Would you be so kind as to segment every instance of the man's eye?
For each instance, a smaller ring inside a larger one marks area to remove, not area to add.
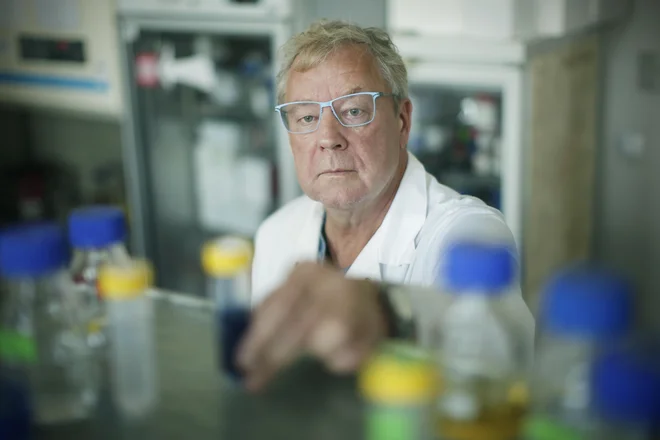
[[[361,110],[357,108],[353,108],[348,111],[349,116],[355,117],[359,116],[362,112]]]
[[[313,116],[309,115],[305,116],[303,116],[300,120],[306,123],[310,123],[313,122],[314,118]]]

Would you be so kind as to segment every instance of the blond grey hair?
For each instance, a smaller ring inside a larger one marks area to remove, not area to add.
[[[331,21],[321,20],[314,23],[306,30],[294,36],[285,43],[280,50],[282,61],[281,67],[276,80],[277,96],[279,103],[284,102],[286,85],[289,73],[296,62],[295,70],[304,72],[319,65],[336,50],[351,45],[362,46],[372,55],[383,78],[395,96],[394,102],[397,107],[401,100],[408,97],[408,89],[407,70],[402,58],[387,32],[381,29],[373,27],[364,28],[357,25],[342,21]]]

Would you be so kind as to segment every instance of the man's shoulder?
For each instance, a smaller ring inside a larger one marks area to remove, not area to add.
[[[290,201],[278,209],[262,222],[257,233],[258,237],[285,235],[286,231],[298,231],[302,224],[308,217],[316,202],[304,195]]]
[[[503,217],[500,211],[488,205],[478,198],[461,194],[450,188],[438,182],[436,179],[429,175],[428,189],[429,193],[427,214],[427,218],[424,229],[446,228],[456,221],[460,221],[477,216],[504,221]]]

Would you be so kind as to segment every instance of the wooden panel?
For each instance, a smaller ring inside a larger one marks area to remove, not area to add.
[[[587,37],[552,52],[537,56],[531,62],[532,123],[530,169],[528,182],[531,186],[527,202],[525,236],[525,277],[524,290],[530,305],[535,311],[538,301],[538,292],[542,284],[552,272],[572,261],[589,257],[591,248],[594,189],[595,142],[597,115],[596,111],[598,58],[598,43],[595,37]]]

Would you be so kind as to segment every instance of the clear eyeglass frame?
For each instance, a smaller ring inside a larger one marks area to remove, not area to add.
[[[395,97],[396,95],[391,93],[377,92],[360,92],[341,96],[325,102],[309,101],[297,101],[285,103],[276,106],[275,110],[280,116],[283,126],[289,133],[296,134],[307,134],[316,131],[320,125],[323,114],[323,109],[329,107],[337,121],[344,127],[351,128],[364,126],[370,124],[375,119],[376,113],[376,99],[380,97],[385,97],[390,96]],[[369,96],[372,98],[371,103],[371,116],[368,120],[353,124],[347,123],[339,116],[335,107],[336,103],[346,102],[353,98],[363,97]],[[310,125],[304,130],[299,130],[291,129],[287,120],[287,108],[294,106],[305,106],[303,105],[311,106],[318,105],[318,112],[311,115],[305,115],[305,117],[318,115],[315,125]]]

